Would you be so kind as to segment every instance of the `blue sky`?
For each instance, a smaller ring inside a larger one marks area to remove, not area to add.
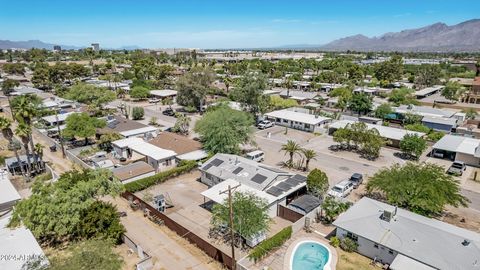
[[[357,34],[376,36],[384,33],[419,27],[438,22],[444,22],[450,25],[474,18],[480,18],[480,0],[398,0],[316,1],[253,0],[231,1],[204,1],[122,0],[69,0],[65,1],[27,0],[20,1],[0,0],[0,39],[21,40],[38,39],[46,42],[70,45],[85,46],[98,41],[102,47],[115,47],[130,45],[152,48],[176,47],[209,48],[267,47],[294,44],[323,44],[341,37]]]

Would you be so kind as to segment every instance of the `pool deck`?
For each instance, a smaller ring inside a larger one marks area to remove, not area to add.
[[[256,263],[245,258],[240,261],[241,264],[248,269],[253,270],[261,270],[265,269],[278,270],[290,270],[290,260],[294,250],[297,244],[303,241],[315,241],[323,244],[329,249],[331,258],[330,263],[330,269],[332,270],[336,269],[336,265],[338,258],[337,254],[336,249],[330,246],[328,240],[319,234],[315,232],[308,233],[302,230],[293,235],[291,239],[284,243],[281,247],[271,254],[264,258],[260,261]]]

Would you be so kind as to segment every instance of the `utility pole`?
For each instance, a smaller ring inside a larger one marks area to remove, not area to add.
[[[63,140],[61,135],[61,131],[59,123],[58,112],[58,107],[55,108],[55,113],[57,129],[58,132],[59,140],[61,147],[63,158],[66,158],[66,155],[64,147]]]
[[[219,194],[223,194],[228,192],[229,215],[230,223],[231,247],[232,259],[232,270],[236,270],[235,250],[234,231],[233,214],[232,195],[232,190],[234,190],[240,186],[242,185],[240,184],[237,185],[233,187],[229,185],[227,190],[221,191],[220,190]]]

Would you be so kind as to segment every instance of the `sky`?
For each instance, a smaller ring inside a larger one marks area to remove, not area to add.
[[[362,34],[371,37],[385,33],[420,27],[439,22],[443,22],[449,25],[480,17],[480,0],[359,0],[355,1],[293,0],[288,1],[252,0],[231,1],[189,0],[168,1],[158,0],[66,0],[0,0],[0,38],[17,41],[38,39],[50,43],[66,45],[85,46],[97,41],[101,47],[108,48],[136,45],[145,48],[250,48],[273,47],[296,44],[323,44],[349,35]]]

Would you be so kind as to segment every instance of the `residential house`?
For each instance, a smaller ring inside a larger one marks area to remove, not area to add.
[[[16,157],[12,157],[5,159],[5,164],[7,168],[8,171],[13,175],[21,175],[21,167],[23,167],[24,172],[27,172],[28,162],[27,155],[19,155],[20,163],[19,163],[17,158]],[[35,158],[38,156],[34,155],[31,154],[29,155],[31,164],[38,169],[38,168],[42,168],[42,170],[45,168],[44,163],[40,158]]]
[[[284,90],[279,94],[282,98],[289,99],[293,99],[300,103],[301,104],[303,104],[314,101],[320,96],[320,92],[312,92],[293,90]]]
[[[157,137],[152,139],[153,140],[147,141],[151,144],[161,148],[173,151],[177,154],[176,158],[179,160],[195,160],[197,161],[205,158],[209,155],[206,151],[202,150],[202,144],[185,136],[170,132],[161,132]]]
[[[65,119],[66,121],[67,117],[78,112],[68,112],[66,113],[61,113],[57,115],[51,115],[43,117],[42,117],[40,121],[44,123],[47,127],[51,128],[52,127],[56,127],[57,125],[61,125],[65,124]]]
[[[125,158],[134,161],[141,160],[147,163],[152,166],[155,170],[157,172],[173,167],[177,164],[175,156],[177,155],[174,151],[163,149],[147,142],[140,138],[134,137],[119,140],[112,142],[115,157],[120,158]]]
[[[234,192],[248,191],[267,201],[269,209],[268,213],[270,217],[281,216],[280,214],[290,201],[306,192],[306,177],[298,174],[295,175],[239,156],[227,154],[216,154],[211,158],[199,167],[201,174],[200,180],[210,188],[201,194],[217,203],[223,203],[226,194],[221,194],[217,191],[228,189],[228,186],[236,186],[240,185]]]
[[[101,119],[106,120],[107,124],[106,128],[98,129],[96,134],[100,136],[100,135],[108,133],[118,133],[126,138],[133,137],[140,137],[148,139],[156,137],[159,132],[159,128],[143,124],[139,122],[128,119],[120,115],[111,115]]]
[[[125,184],[145,178],[151,176],[155,174],[155,169],[150,165],[143,161],[138,161],[133,163],[132,163],[112,169],[113,175],[118,179],[124,184]]]
[[[457,128],[458,124],[457,125],[458,120],[454,117],[449,118],[439,117],[434,117],[426,116],[422,118],[422,124],[434,130],[439,131],[447,132],[447,133],[451,132]]]
[[[480,166],[480,140],[478,139],[467,137],[451,135],[446,135],[433,145],[432,150],[432,155],[435,157],[449,159],[453,161],[461,161],[468,165],[475,166]]]
[[[151,96],[158,98],[164,100],[162,99],[170,98],[174,101],[177,95],[177,91],[168,89],[163,89],[165,90],[151,90],[150,93]]]
[[[415,95],[417,99],[421,99],[434,94],[441,92],[444,87],[443,85],[434,85],[436,86],[429,87],[415,91]]]
[[[471,103],[477,104],[480,103],[480,77],[475,77],[474,81],[472,82],[471,89],[467,92],[465,94],[462,98],[461,100],[462,102]]]
[[[274,122],[278,125],[301,130],[309,132],[321,132],[332,119],[327,117],[323,117],[318,115],[310,114],[309,115],[308,110],[300,108],[291,108],[287,109],[279,110],[271,112],[265,114],[266,118]]]
[[[22,226],[15,228],[8,228],[7,225],[10,219],[10,216],[5,216],[0,219],[0,253],[2,257],[0,261],[0,269],[17,270],[27,269],[26,264],[33,261],[38,262],[38,269],[49,264],[48,260],[40,246],[31,231],[24,226]]]
[[[0,173],[0,213],[11,210],[13,207],[21,198],[20,194],[18,192],[10,181],[8,176],[8,172],[4,171],[6,170],[1,170]],[[2,215],[1,213],[0,216]]]
[[[480,234],[433,219],[422,216],[369,198],[364,197],[338,217],[333,224],[336,228],[336,236],[341,239],[348,237],[358,244],[357,252],[378,262],[389,264],[391,269],[395,270],[432,269],[480,269]]]

